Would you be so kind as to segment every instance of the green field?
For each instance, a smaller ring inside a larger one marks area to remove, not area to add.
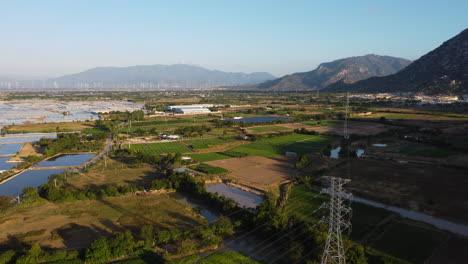
[[[365,119],[378,119],[381,117],[385,117],[386,119],[395,120],[413,119],[414,120],[466,120],[466,116],[465,115],[453,114],[440,114],[426,113],[428,114],[422,113],[404,113],[382,112],[376,112],[372,114],[372,115],[360,117],[360,118]]]
[[[195,149],[205,149],[211,147],[209,146],[217,145],[225,143],[228,143],[229,141],[224,139],[218,138],[211,138],[207,139],[203,139],[189,140],[185,140],[184,143],[188,144],[186,145],[190,145]]]
[[[195,166],[191,166],[191,168],[197,171],[207,174],[212,175],[226,173],[228,172],[228,170],[221,167],[213,166],[206,164],[202,163],[200,164]]]
[[[435,248],[447,239],[448,234],[441,231],[437,230],[426,224],[402,218],[389,211],[356,202],[352,204],[352,232],[350,236],[352,240],[358,241],[385,253],[413,263],[422,263],[431,255]],[[308,221],[315,222],[320,219],[323,214],[327,212],[326,210],[321,210],[313,214],[310,213],[321,206],[320,205],[327,200],[326,196],[318,194],[312,190],[304,187],[293,186],[287,203],[284,209],[286,213]]]
[[[290,193],[289,198],[284,210],[288,215],[294,216],[306,221],[315,222],[320,219],[322,212],[318,212],[312,215],[311,212],[319,208],[328,198],[324,195],[320,195],[313,191],[304,187],[293,186]]]
[[[227,251],[229,252],[225,252],[213,254],[206,257],[202,259],[199,263],[204,264],[215,264],[219,263],[226,264],[236,264],[240,263],[249,264],[260,264],[260,262],[255,261],[239,253],[232,251]]]
[[[233,151],[245,153],[251,155],[258,155],[268,157],[274,157],[279,155],[283,155],[288,151],[299,153],[299,155],[319,151],[334,140],[336,140],[333,137],[325,136],[308,135],[298,134],[292,134],[283,136],[261,139],[258,141],[239,147],[234,148]]]
[[[204,153],[190,154],[186,155],[189,156],[193,159],[199,162],[204,162],[218,160],[227,159],[232,158],[232,157],[225,155],[221,153],[213,152],[215,153]]]
[[[288,130],[288,128],[279,126],[262,126],[260,127],[249,127],[248,129],[258,133],[269,132],[283,131]]]
[[[322,121],[309,121],[303,122],[303,124],[310,125],[328,126],[332,126],[343,125],[344,121],[340,120],[326,120]]]
[[[183,258],[184,259],[174,260],[168,263],[173,264],[191,264],[195,263],[206,264],[236,264],[240,263],[247,264],[260,264],[260,262],[255,261],[237,252],[233,251],[227,251],[225,252],[219,252],[210,254],[203,258],[198,254]]]
[[[423,263],[429,257],[436,248],[448,238],[448,234],[433,229],[423,224],[417,227],[417,223],[413,221],[403,219],[400,221],[393,221],[386,225],[384,231],[375,235],[370,244],[374,248],[414,263]]]
[[[192,152],[191,150],[181,143],[179,142],[161,142],[163,143],[158,143],[138,144],[134,144],[130,145],[130,150],[149,154],[154,154],[175,153],[179,153]]]
[[[457,153],[453,151],[447,150],[433,146],[418,143],[408,142],[404,142],[402,146],[397,149],[392,151],[394,153],[399,153],[404,155],[413,156],[427,157],[440,158],[445,158],[452,155],[456,155]]]

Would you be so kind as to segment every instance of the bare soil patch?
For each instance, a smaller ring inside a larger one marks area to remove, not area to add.
[[[44,154],[44,147],[42,147],[34,146],[33,143],[31,143],[27,142],[29,143],[24,143],[23,146],[18,154],[11,159],[11,161],[21,161],[21,162],[26,160],[28,156],[32,155],[37,156],[43,156]]]
[[[397,126],[389,125],[381,123],[373,122],[369,122],[349,121],[348,124],[348,131],[350,134],[367,135],[374,135],[387,130],[395,128],[399,128]],[[277,126],[281,126],[289,128],[292,130],[297,129],[305,128],[309,130],[313,130],[321,133],[330,132],[334,133],[338,135],[343,135],[343,125],[334,125],[330,126],[316,125],[308,125],[300,123],[289,123],[287,124],[277,124]]]
[[[274,159],[258,156],[248,156],[250,157],[211,161],[206,163],[213,166],[223,167],[231,171],[225,177],[236,181],[240,183],[264,190],[268,189],[278,184],[283,181],[291,179],[296,173],[292,162],[285,158],[280,158]]]
[[[351,179],[349,186],[357,196],[361,196],[386,203],[420,211],[440,217],[456,220],[461,222],[468,223],[468,191],[468,178],[466,173],[466,169],[459,169],[428,164],[420,164],[404,163],[388,160],[352,159],[350,167]],[[329,172],[328,175],[335,176],[343,176],[347,175],[347,166],[343,165]]]

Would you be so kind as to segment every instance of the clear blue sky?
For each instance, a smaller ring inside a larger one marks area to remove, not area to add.
[[[418,58],[468,27],[468,0],[433,1],[429,0],[302,0],[187,0],[147,1],[129,0],[125,1],[111,0],[29,0],[0,0],[0,75],[11,74],[54,76],[81,71],[92,67],[187,63],[199,65],[211,69],[248,72],[267,71],[279,76],[293,72],[313,70],[319,63],[346,57],[372,53],[402,57],[414,60]]]

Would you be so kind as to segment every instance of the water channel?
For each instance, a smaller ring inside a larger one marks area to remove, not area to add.
[[[257,261],[268,263],[275,259],[281,251],[276,245],[273,245],[268,241],[252,233],[253,234],[243,234],[225,239],[224,244],[225,248],[241,253]],[[255,207],[265,199],[259,195],[253,194],[221,183],[219,184],[211,184],[207,185],[207,190],[211,192],[216,192],[220,195],[224,195],[229,198],[231,198],[240,205],[250,208]],[[211,223],[215,222],[221,215],[216,209],[191,197],[188,195],[180,193],[172,193],[170,196],[191,206]]]
[[[232,199],[242,207],[254,208],[264,200],[263,197],[246,191],[233,187],[227,185],[223,183],[217,184],[210,184],[206,186],[207,190],[212,193],[218,193],[219,195],[223,195],[228,198]]]
[[[51,159],[44,161],[43,161],[38,164],[33,167],[35,168],[53,167],[72,166],[77,166],[82,164],[93,158],[96,154],[73,154],[69,155],[60,155]]]
[[[48,182],[49,176],[61,173],[67,170],[65,167],[60,169],[29,170],[28,170],[0,184],[0,195],[15,196],[20,195],[25,187],[37,187]],[[76,166],[80,165],[94,157],[96,154],[78,154],[74,155],[62,155],[53,160],[44,161],[33,167],[35,168],[60,167],[72,166]],[[16,163],[6,163],[6,161],[12,157],[7,157],[5,158],[0,158],[0,170],[7,170],[18,164]]]
[[[11,179],[7,181],[0,185],[0,195],[17,196],[21,194],[23,189],[27,187],[37,187],[47,182],[50,175],[62,173],[68,169],[52,169],[50,170],[32,170],[26,171]]]

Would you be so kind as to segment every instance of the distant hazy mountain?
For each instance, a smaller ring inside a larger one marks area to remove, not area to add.
[[[103,67],[91,69],[80,73],[68,75],[59,78],[53,79],[57,86],[68,88],[76,88],[80,85],[86,84],[95,86],[100,85],[104,88],[108,87],[123,86],[131,87],[137,85],[143,85],[162,88],[207,88],[220,86],[241,85],[252,85],[276,78],[267,72],[245,73],[238,73],[209,70],[198,66],[179,64],[174,65],[155,65],[143,66],[121,67]]]
[[[352,83],[375,76],[384,76],[392,74],[402,69],[411,63],[409,60],[387,56],[382,56],[370,54],[370,55],[351,57],[320,64],[316,69],[308,72],[296,73],[259,84],[253,87],[254,88],[269,90],[303,90],[322,89],[330,85],[339,81],[346,83]]]
[[[429,94],[468,94],[468,29],[465,30],[451,39],[445,42],[439,47],[423,56],[401,71],[395,74],[389,76],[372,78],[358,82],[353,84],[337,83],[326,89],[326,91],[335,92],[343,92],[347,91],[354,92],[372,93],[385,92],[413,92]]]

